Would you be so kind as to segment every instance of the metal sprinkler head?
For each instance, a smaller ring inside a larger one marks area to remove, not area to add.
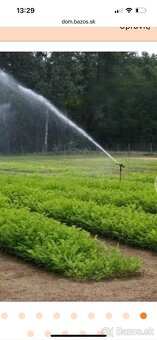
[[[120,163],[118,164],[120,168],[120,182],[122,178],[122,172],[123,168],[125,168],[124,164]]]

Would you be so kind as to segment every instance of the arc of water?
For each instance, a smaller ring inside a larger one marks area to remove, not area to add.
[[[31,93],[30,94],[36,97],[36,99],[40,100],[42,104],[45,104],[50,111],[51,111],[58,117],[63,121],[74,129],[90,141],[98,148],[104,153],[118,165],[120,165],[119,164],[115,158],[111,155],[100,145],[85,131],[77,125],[71,120],[64,115],[54,104],[50,103],[47,99],[31,90],[23,87],[24,86],[19,85],[19,87],[23,92],[27,92],[27,94]]]
[[[8,87],[12,88],[13,81],[16,85],[13,90],[16,92],[19,91],[25,95],[29,96],[35,100],[39,101],[44,105],[60,119],[63,121],[82,135],[92,143],[105,154],[113,161],[118,165],[122,165],[108,152],[99,144],[85,131],[64,115],[59,109],[43,96],[38,94],[32,90],[24,87],[6,73],[1,70],[0,71],[0,76],[3,80],[5,84],[8,84]]]

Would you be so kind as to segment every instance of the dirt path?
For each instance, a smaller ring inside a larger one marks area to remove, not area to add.
[[[86,282],[82,283],[75,282],[58,276],[52,273],[49,273],[32,265],[0,252],[0,301],[157,301],[157,255],[148,251],[134,249],[127,246],[121,245],[120,247],[123,253],[129,255],[138,255],[142,257],[147,271],[143,276],[126,279],[117,279],[109,280],[97,283]],[[116,243],[111,242],[107,242],[111,245]]]

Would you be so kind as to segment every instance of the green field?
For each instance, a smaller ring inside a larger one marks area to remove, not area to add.
[[[157,251],[157,193],[154,186],[156,175],[156,160],[143,158],[139,159],[124,157],[125,169],[123,179],[119,182],[119,167],[101,155],[82,155],[38,156],[0,157],[0,245],[1,249],[47,269],[71,278],[80,280],[87,279],[98,281],[102,279],[116,277],[125,277],[139,273],[144,269],[139,258],[123,256],[117,247],[109,247],[103,242],[99,240],[99,236],[118,241],[136,247]]]

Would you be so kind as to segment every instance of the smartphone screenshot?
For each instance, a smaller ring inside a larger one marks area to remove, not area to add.
[[[47,339],[60,340],[95,340],[99,338],[121,340],[157,340],[157,35],[156,18],[157,6],[155,1],[137,0],[124,0],[105,2],[101,0],[74,1],[70,0],[47,1],[39,0],[7,0],[1,4],[0,19],[0,339],[5,340]]]

